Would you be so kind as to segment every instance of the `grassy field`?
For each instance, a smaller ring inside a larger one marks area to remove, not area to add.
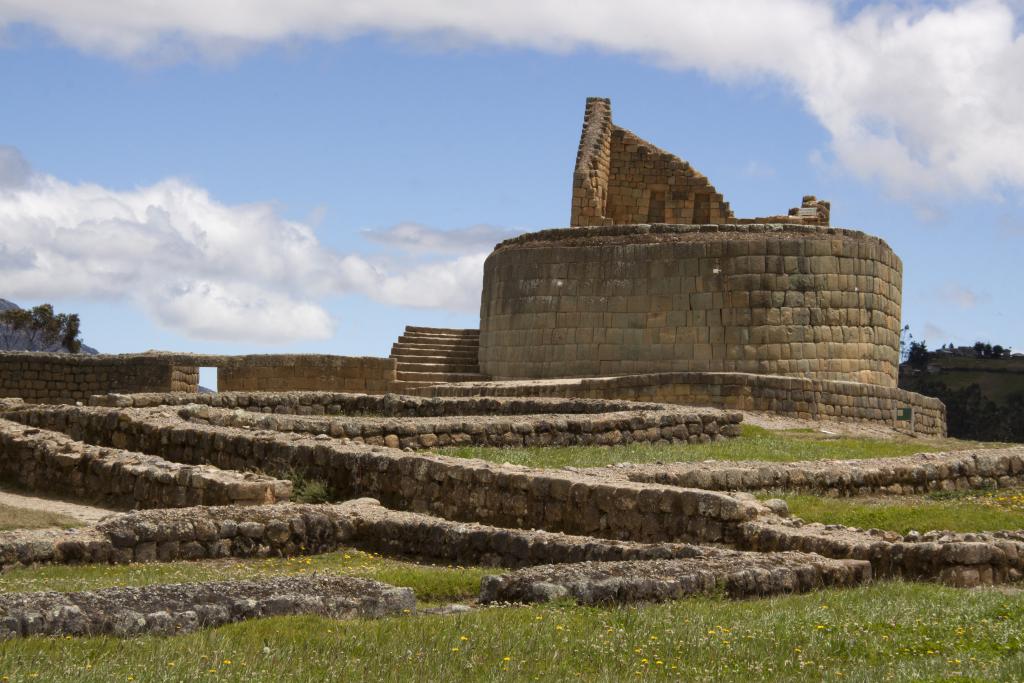
[[[446,448],[438,451],[446,455],[535,467],[596,467],[622,462],[646,463],[715,460],[760,460],[777,462],[826,459],[857,459],[898,457],[917,453],[980,447],[978,443],[947,439],[908,438],[895,440],[837,437],[813,430],[791,430],[775,431],[743,424],[741,438],[696,445],[662,445],[634,444],[614,448],[593,446],[510,448],[478,447]]]
[[[305,681],[338,680],[396,681],[671,680],[801,681],[954,680],[1024,680],[1024,594],[1016,590],[957,590],[929,584],[881,582],[862,588],[747,601],[708,597],[660,605],[596,608],[568,604],[481,608],[462,614],[405,616],[376,620],[337,621],[315,617],[291,617],[257,620],[170,638],[33,638],[0,642],[0,681]],[[424,565],[348,550],[313,557],[107,566],[49,566],[9,570],[0,574],[0,591],[85,590],[105,587],[327,572],[371,578],[415,589],[421,607],[475,600],[482,576],[502,570]],[[536,449],[462,449],[448,453],[535,466],[593,466],[625,461],[874,458],[978,445],[948,440],[881,440],[837,438],[811,431],[772,432],[745,425],[743,439],[700,446]],[[839,499],[786,495],[793,513],[811,520],[900,530],[942,528],[969,530],[1024,527],[1024,492],[1004,491],[891,499]]]
[[[0,643],[0,676],[12,681],[281,681],[364,680],[368,681],[673,680],[801,681],[960,680],[1021,680],[1024,676],[1024,596],[991,590],[964,591],[923,584],[881,583],[865,588],[759,600],[730,602],[719,598],[692,599],[668,604],[620,608],[582,608],[566,604],[481,609],[465,614],[390,618],[374,621],[335,621],[308,616],[251,621],[173,638],[144,637],[124,641],[107,638],[38,638]]]
[[[911,530],[923,531],[941,529],[964,532],[991,531],[1006,529],[1024,529],[1024,491],[1008,489],[988,492],[970,492],[916,496],[864,498],[832,498],[810,495],[779,494],[789,505],[791,513],[808,521],[868,528],[886,529],[906,533]]]
[[[33,510],[0,504],[0,531],[15,529],[27,529],[51,527],[69,528],[82,525],[82,523],[71,517],[58,513],[47,511]]]

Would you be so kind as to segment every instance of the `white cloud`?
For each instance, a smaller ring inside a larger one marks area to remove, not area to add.
[[[364,230],[362,236],[371,241],[416,252],[449,253],[464,253],[468,251],[489,253],[497,243],[516,235],[520,231],[484,224],[457,229],[443,230],[428,227],[417,223],[405,222],[384,229]]]
[[[172,58],[191,50],[215,59],[267,43],[306,38],[337,40],[376,30],[399,36],[440,36],[444,43],[477,42],[561,52],[586,47],[641,56],[667,68],[700,70],[723,80],[770,77],[798,96],[832,136],[832,150],[842,164],[863,177],[878,177],[893,190],[982,193],[1024,186],[1024,78],[1024,44],[1019,27],[1020,0],[973,0],[932,5],[912,2],[865,5],[817,0],[641,0],[591,0],[584,5],[554,0],[485,1],[441,0],[306,0],[296,3],[256,0],[241,11],[234,0],[183,0],[141,4],[133,0],[0,0],[0,27],[23,21],[49,28],[67,42],[89,51],[136,59],[147,54]]]
[[[954,283],[949,283],[944,287],[940,293],[943,300],[950,302],[962,309],[973,309],[981,303],[989,298],[987,294],[983,293],[979,293],[967,287]]]
[[[408,256],[403,262],[381,265],[359,254],[342,254],[322,246],[311,226],[281,218],[269,204],[225,205],[211,198],[204,190],[175,179],[121,192],[93,184],[74,184],[28,169],[13,182],[0,183],[0,293],[6,298],[35,300],[68,296],[126,299],[138,305],[160,324],[193,337],[278,343],[301,339],[322,339],[333,335],[333,321],[319,302],[331,294],[360,293],[387,304],[475,311],[478,306],[483,257],[487,254],[470,241],[460,253],[452,243],[444,247],[449,260],[432,263]],[[424,229],[385,230],[392,245],[417,244],[430,234],[436,244],[446,244],[441,231]],[[15,149],[5,157],[0,147],[0,171],[7,167],[30,169]]]

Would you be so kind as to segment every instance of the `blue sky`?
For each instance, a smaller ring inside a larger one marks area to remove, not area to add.
[[[518,11],[473,12],[457,1],[325,3],[312,15],[267,4],[265,21],[213,12],[219,1],[166,3],[174,9],[139,17],[108,3],[0,2],[0,85],[6,102],[0,120],[0,296],[28,306],[44,301],[81,314],[85,341],[107,353],[162,349],[233,353],[300,351],[382,356],[405,324],[476,327],[480,264],[492,244],[509,234],[567,224],[572,173],[585,96],[611,96],[615,122],[687,160],[711,178],[740,217],[784,212],[807,193],[830,199],[834,223],[884,237],[904,260],[904,322],[932,345],[985,339],[1024,350],[1017,262],[1024,251],[1024,94],[1020,4],[993,2],[883,5],[782,0],[766,15],[762,3],[644,1],[638,17],[614,12],[585,23],[551,3],[523,2]],[[685,17],[728,29],[717,37]]]

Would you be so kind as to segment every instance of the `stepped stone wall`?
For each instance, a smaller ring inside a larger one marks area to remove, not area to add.
[[[587,98],[584,119],[574,173],[570,226],[659,223],[726,223],[787,222],[828,225],[831,205],[812,196],[804,196],[801,206],[790,209],[787,215],[736,220],[728,204],[707,178],[682,159],[659,148],[613,123],[610,99]]]
[[[597,478],[560,470],[540,470],[430,454],[415,454],[385,447],[343,443],[326,435],[312,436],[230,428],[187,422],[158,409],[117,409],[71,406],[49,407],[31,406],[6,412],[3,417],[26,424],[61,431],[78,440],[155,454],[172,461],[193,464],[211,464],[224,469],[255,470],[283,477],[298,470],[310,478],[325,481],[341,498],[373,497],[391,508],[431,513],[449,519],[520,528],[531,528],[634,541],[728,542],[733,539],[738,524],[768,510],[748,496],[737,498],[726,494]]]
[[[485,263],[481,309],[480,372],[494,379],[586,377],[662,372],[734,372],[799,376],[813,379],[851,381],[893,388],[897,383],[902,263],[882,240],[854,231],[816,226],[755,224],[751,225],[639,225],[560,229],[522,235],[499,244]]]
[[[914,413],[913,432],[933,436],[946,436],[946,409],[940,400],[900,389],[869,384],[741,373],[682,372],[678,373],[656,373],[615,377],[532,381],[514,381],[440,385],[415,391],[437,397],[497,397],[516,396],[559,397],[577,396],[592,399],[618,399],[700,406],[712,406],[720,409],[762,411],[804,419],[823,419],[872,422],[892,425],[895,411],[911,407]],[[900,429],[910,431],[911,421],[897,422]]]

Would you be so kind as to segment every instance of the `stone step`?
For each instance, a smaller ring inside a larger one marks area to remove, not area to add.
[[[477,358],[478,354],[478,347],[450,347],[442,345],[430,344],[395,343],[392,348],[391,353],[392,356],[403,355],[413,355],[444,356],[450,358]]]
[[[479,329],[436,328],[415,326],[406,326],[404,334],[417,333],[436,335],[460,336],[471,337],[479,337]]]
[[[442,383],[453,382],[460,382],[483,381],[483,376],[477,373],[417,372],[409,372],[397,371],[397,379],[401,381],[414,382]]]
[[[442,361],[438,362],[404,362],[399,360],[396,368],[397,372],[423,372],[432,373],[436,372],[447,373],[462,373],[479,374],[479,366],[475,363],[455,363]]]
[[[408,390],[412,390],[424,387],[429,387],[437,385],[439,382],[431,381],[394,381],[389,392],[400,394]]]
[[[434,336],[421,335],[413,336],[403,334],[398,339],[398,343],[433,344],[454,347],[476,348],[480,345],[478,339],[452,338],[445,338]]]

